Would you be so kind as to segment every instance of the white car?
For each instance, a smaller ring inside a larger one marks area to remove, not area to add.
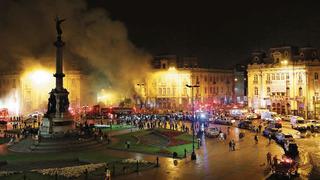
[[[293,129],[300,130],[306,130],[308,126],[305,120],[301,119],[296,120],[294,123],[292,121],[292,125],[291,123]]]
[[[283,122],[284,121],[286,121],[290,122],[291,121],[291,117],[294,115],[286,115],[282,117]]]
[[[205,130],[205,135],[208,137],[218,137],[219,135],[219,129],[215,127],[211,127],[213,128],[209,128]]]

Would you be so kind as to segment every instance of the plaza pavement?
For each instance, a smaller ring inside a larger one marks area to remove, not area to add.
[[[254,133],[245,131],[245,138],[241,140],[237,139],[240,129],[232,127],[226,142],[222,142],[213,138],[208,138],[204,139],[203,145],[200,149],[196,151],[197,155],[197,161],[191,161],[189,156],[188,158],[181,160],[176,160],[178,161],[177,165],[174,164],[174,160],[171,158],[160,157],[160,167],[149,170],[139,173],[116,177],[115,179],[150,179],[154,180],[159,179],[191,180],[198,179],[251,179],[265,179],[270,174],[266,169],[266,153],[271,151],[272,155],[277,155],[279,159],[283,153],[283,149],[274,142],[269,145],[267,139],[259,135],[259,143],[255,145],[254,138]],[[121,153],[123,157],[132,158],[140,158],[154,162],[155,156],[145,155],[138,153],[130,153],[114,151],[113,154],[117,156]],[[230,139],[236,140],[236,151],[229,152],[228,143]],[[225,131],[227,130],[227,126],[211,125],[218,127]]]

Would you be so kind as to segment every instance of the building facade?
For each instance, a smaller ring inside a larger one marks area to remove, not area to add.
[[[0,108],[8,108],[10,115],[17,115],[39,111],[45,112],[47,108],[47,104],[50,90],[54,87],[54,81],[52,73],[44,71],[36,71],[25,74],[27,75],[22,74],[19,72],[5,72],[0,75]],[[70,92],[69,97],[70,107],[80,107],[81,99],[81,75],[80,71],[67,71],[66,76],[64,80],[64,87]]]
[[[168,56],[156,57],[153,63],[154,67],[153,72],[146,78],[143,86],[136,90],[141,93],[145,100],[146,107],[149,108],[165,109],[170,110],[182,110],[191,109],[191,102],[193,96],[196,109],[210,107],[215,104],[227,104],[231,103],[233,98],[234,78],[233,71],[229,70],[204,68],[199,67],[197,57],[189,57],[179,58],[173,55]],[[192,90],[185,85],[196,85],[196,84],[200,86],[198,88],[194,88],[192,97]]]
[[[310,47],[300,48],[289,46],[273,48],[269,49],[268,53],[260,52],[256,52],[252,54],[252,63],[248,65],[248,106],[254,109],[265,108],[280,114],[290,114],[299,115],[308,118],[319,118],[320,112],[320,100],[319,96],[320,90],[319,84],[320,62],[318,58],[318,50]]]

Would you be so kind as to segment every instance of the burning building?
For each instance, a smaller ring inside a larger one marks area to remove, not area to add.
[[[2,72],[0,75],[0,108],[4,108],[8,109],[10,115],[14,116],[18,115],[32,112],[37,111],[44,112],[47,107],[47,101],[49,97],[48,93],[54,85],[54,77],[52,76],[53,72],[50,70],[42,68],[43,69],[34,69],[23,73],[15,71],[9,72]],[[69,98],[71,107],[79,107],[81,100],[81,82],[82,76],[80,71],[66,71],[65,85],[70,92]]]
[[[234,75],[232,70],[228,70],[207,68],[203,68],[199,67],[197,57],[189,57],[179,58],[174,55],[169,55],[165,56],[159,56],[154,59],[153,64],[154,69],[152,71],[147,77],[143,83],[137,83],[136,90],[142,97],[142,102],[137,102],[141,107],[144,106],[147,108],[155,108],[171,110],[178,110],[189,109],[192,95],[190,89],[185,86],[188,84],[197,84],[201,87],[195,89],[194,95],[197,107],[202,108],[216,104],[227,104],[231,103],[233,99]]]

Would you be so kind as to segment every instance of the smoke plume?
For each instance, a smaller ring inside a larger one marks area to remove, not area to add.
[[[85,0],[0,0],[0,70],[17,70],[22,71],[26,69],[34,63],[46,66],[53,66],[55,61],[55,48],[52,43],[56,39],[55,24],[54,20],[57,15],[67,20],[62,25],[63,32],[62,37],[66,44],[64,48],[64,61],[69,69],[76,69],[80,68],[85,74],[88,74],[87,78],[90,83],[83,86],[95,98],[95,93],[101,88],[109,87],[129,97],[135,83],[145,76],[145,72],[148,72],[150,55],[138,49],[128,40],[126,27],[122,22],[116,21],[111,19],[105,9],[89,9]],[[29,60],[34,58],[34,62]]]

